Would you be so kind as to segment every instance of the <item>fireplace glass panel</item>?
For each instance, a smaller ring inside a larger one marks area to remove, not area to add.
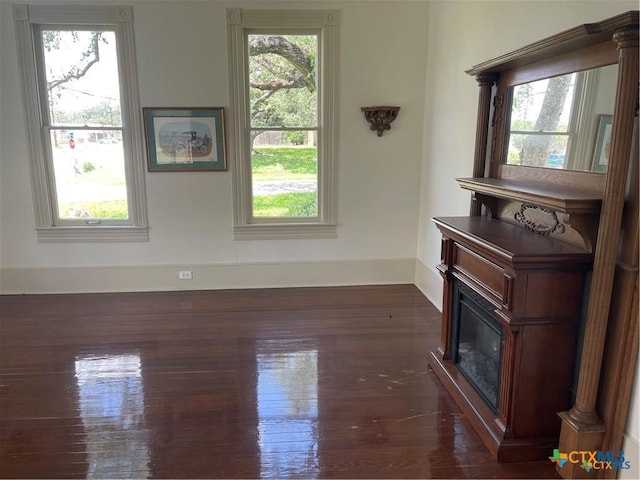
[[[472,290],[457,281],[454,290],[455,294],[453,343],[452,347],[453,359],[459,369],[493,410],[497,413],[502,347],[502,339],[501,328],[493,312],[494,307]]]

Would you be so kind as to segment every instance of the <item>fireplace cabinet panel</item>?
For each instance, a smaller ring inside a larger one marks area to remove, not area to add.
[[[518,461],[545,457],[557,446],[560,423],[557,413],[569,407],[571,377],[585,274],[591,264],[591,255],[578,248],[500,221],[482,217],[452,217],[433,219],[443,236],[440,271],[444,279],[442,334],[440,347],[430,354],[429,363],[498,461]]]

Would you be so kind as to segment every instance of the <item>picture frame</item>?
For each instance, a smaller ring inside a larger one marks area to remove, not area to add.
[[[592,163],[592,171],[597,172],[607,172],[608,162],[610,152],[613,115],[599,115]]]
[[[144,107],[143,112],[148,164],[148,172],[195,171],[227,171],[225,135],[225,120],[223,107],[165,108]]]

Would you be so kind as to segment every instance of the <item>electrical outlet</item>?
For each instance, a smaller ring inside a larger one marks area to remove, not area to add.
[[[192,280],[192,271],[180,271],[179,270],[178,275],[179,280]]]

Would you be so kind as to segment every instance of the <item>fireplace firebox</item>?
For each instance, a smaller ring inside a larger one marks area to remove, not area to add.
[[[461,372],[492,409],[497,412],[501,360],[502,352],[502,330],[499,322],[494,312],[495,307],[484,299],[477,293],[460,281],[454,281],[453,294],[454,292],[451,354],[453,361]]]

